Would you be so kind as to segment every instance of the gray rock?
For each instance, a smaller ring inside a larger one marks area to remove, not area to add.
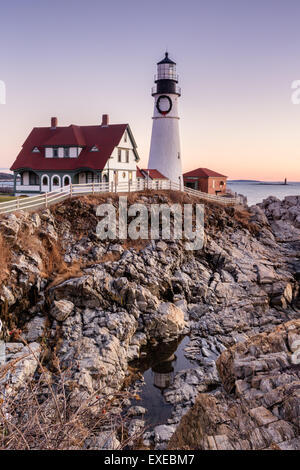
[[[176,428],[174,425],[159,425],[154,428],[154,442],[155,440],[156,449],[165,449],[170,439],[174,433]]]
[[[162,251],[163,252],[167,250],[168,246],[164,241],[158,241],[156,244],[156,248],[158,251]]]
[[[132,442],[136,439],[137,439],[142,435],[143,431],[145,428],[145,421],[140,419],[132,419],[130,423],[128,428],[128,432],[129,436],[133,438],[133,441],[130,442]]]
[[[46,317],[36,317],[31,320],[31,321],[27,323],[25,327],[27,332],[22,334],[28,342],[33,342],[37,340],[43,336],[45,329],[47,320]]]
[[[24,346],[21,344],[16,345],[15,343],[13,347],[7,347],[7,367],[10,361],[14,361],[14,366],[11,370],[10,374],[7,374],[2,380],[0,384],[0,388],[5,387],[6,393],[15,395],[19,390],[25,386],[25,384],[31,380],[37,368],[41,354],[42,349],[40,344],[34,342]]]
[[[178,336],[183,333],[186,326],[186,323],[184,319],[184,314],[183,310],[168,302],[166,303],[161,303],[158,308],[156,315],[153,315],[150,321],[147,326],[148,332],[151,338],[166,340],[171,339]]]
[[[74,309],[74,304],[71,302],[67,300],[59,300],[57,301],[53,301],[50,311],[51,316],[56,319],[56,320],[61,322],[67,319],[72,313]]]
[[[117,439],[115,431],[109,432],[111,431],[106,431],[99,434],[98,434],[92,438],[87,440],[84,446],[91,450],[117,450],[121,449],[121,444],[119,440]]]
[[[124,251],[123,247],[119,244],[115,244],[111,246],[110,245],[109,251],[116,252],[120,254],[122,254]]]
[[[130,408],[129,407],[128,413],[127,411],[128,416],[136,416],[145,415],[147,411],[146,408],[145,408],[141,406],[134,406]]]

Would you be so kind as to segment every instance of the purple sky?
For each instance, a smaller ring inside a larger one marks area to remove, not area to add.
[[[0,168],[11,164],[32,127],[49,125],[51,116],[58,116],[60,125],[100,123],[102,113],[109,113],[112,123],[129,122],[136,138],[143,166],[147,165],[152,123],[153,99],[150,94],[156,62],[162,57],[166,48],[176,62],[183,94],[180,100],[182,154],[185,171],[202,166],[227,174],[231,178],[247,178],[300,180],[300,106],[291,104],[291,82],[300,78],[300,0],[156,0],[150,1],[122,0],[2,0],[0,6],[0,79],[5,81],[7,89],[7,105],[0,105]]]

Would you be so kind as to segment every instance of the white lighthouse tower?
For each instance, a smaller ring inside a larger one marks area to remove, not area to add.
[[[173,182],[183,185],[179,130],[178,99],[181,94],[181,90],[178,85],[178,76],[176,73],[176,63],[171,60],[168,56],[167,51],[163,60],[157,63],[157,74],[155,77],[155,85],[152,89],[152,95],[155,101],[151,142],[150,153],[148,165],[148,169],[156,169]]]

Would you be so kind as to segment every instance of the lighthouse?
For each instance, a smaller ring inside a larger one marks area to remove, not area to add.
[[[152,95],[154,98],[154,109],[151,142],[148,169],[156,169],[173,182],[183,185],[182,168],[179,131],[178,99],[181,95],[181,90],[178,84],[178,76],[176,73],[176,63],[169,58],[168,52],[166,52],[164,59],[157,63],[157,75],[155,75],[155,85],[152,89]]]

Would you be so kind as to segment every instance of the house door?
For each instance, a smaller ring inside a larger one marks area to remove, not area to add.
[[[197,189],[197,182],[185,182],[185,186],[192,189]]]
[[[42,176],[41,185],[41,191],[44,192],[49,192],[50,190],[49,177],[48,175],[44,175]]]
[[[86,175],[86,183],[93,183],[94,181],[94,174],[91,172],[87,172]]]

